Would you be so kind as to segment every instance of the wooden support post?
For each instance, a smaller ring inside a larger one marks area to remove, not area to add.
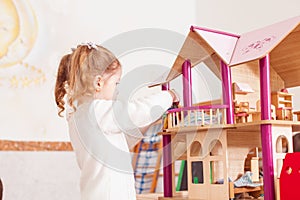
[[[227,124],[233,124],[234,122],[233,102],[232,99],[232,87],[231,72],[229,67],[222,61],[221,62],[221,68],[222,80],[223,100],[223,104],[228,105],[227,111],[226,114]]]
[[[171,135],[163,135],[163,176],[164,193],[164,197],[172,197],[172,165],[171,146]],[[169,83],[162,85],[162,90],[169,90]]]
[[[273,160],[272,139],[272,124],[261,124],[261,132],[262,154],[263,163],[264,181],[264,200],[275,200],[274,172]],[[271,120],[271,101],[270,94],[271,96],[270,87],[270,62],[269,55],[266,55],[265,57],[259,60],[260,68],[260,88],[261,110],[261,120]]]
[[[183,102],[185,107],[189,107],[192,106],[192,81],[191,76],[192,78],[191,71],[191,64],[189,60],[187,60],[183,63],[182,68],[182,74],[183,80],[182,78],[183,84]]]

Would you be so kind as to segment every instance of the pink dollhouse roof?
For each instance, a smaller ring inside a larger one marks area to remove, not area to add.
[[[181,66],[185,59],[189,59],[193,67],[202,61],[209,66],[214,73],[219,76],[219,70],[220,60],[221,60],[230,66],[234,66],[262,58],[269,53],[271,66],[284,81],[286,87],[300,86],[300,16],[299,16],[243,34],[240,36],[234,34],[198,27],[192,26],[190,31],[174,63],[172,68],[164,82],[168,82],[181,74]]]

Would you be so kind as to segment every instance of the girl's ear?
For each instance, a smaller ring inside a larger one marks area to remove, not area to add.
[[[95,76],[94,83],[94,87],[97,92],[99,92],[101,89],[104,83],[103,84],[102,77],[100,75],[96,75],[98,76]]]

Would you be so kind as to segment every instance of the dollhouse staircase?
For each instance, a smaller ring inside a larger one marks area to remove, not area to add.
[[[133,154],[132,162],[135,176],[136,184],[136,190],[137,194],[150,193],[154,193],[156,189],[159,176],[161,163],[162,153],[162,147],[161,136],[155,134],[161,130],[161,124],[156,124],[149,128],[146,134],[147,137],[143,139],[134,147]]]

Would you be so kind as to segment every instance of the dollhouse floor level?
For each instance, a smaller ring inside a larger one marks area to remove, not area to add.
[[[137,195],[137,200],[194,200],[196,199],[191,199],[187,197],[187,194],[183,193],[182,196],[173,197],[167,198],[169,197],[163,197],[163,194],[161,193],[150,193],[148,194],[141,194]],[[261,197],[257,199],[256,198],[252,198],[252,200],[262,200],[265,198]],[[239,199],[239,200],[243,200],[244,199]],[[246,197],[245,199],[246,200]]]
[[[229,178],[235,181],[239,175],[245,173],[245,168],[249,165],[252,149],[256,148],[257,153],[255,154],[260,160],[262,155],[261,144],[261,127],[269,124],[272,131],[272,143],[274,166],[274,177],[278,178],[282,166],[282,162],[286,153],[292,151],[292,138],[293,132],[298,131],[300,126],[300,122],[296,122],[280,120],[261,120],[261,121],[242,123],[244,124],[236,124],[219,126],[197,127],[174,127],[158,134],[171,135],[172,158],[176,159],[179,145],[181,143],[185,143],[184,148],[179,149],[181,154],[180,159],[187,160],[188,172],[188,184],[189,190],[187,194],[181,193],[173,193],[173,197],[165,197],[161,196],[156,199],[161,200],[188,200],[229,199],[230,195],[230,189],[226,182]],[[191,177],[196,175],[192,172],[196,165],[199,161],[203,164],[198,169],[202,170],[203,184],[193,184]],[[211,174],[215,182],[216,180],[225,179],[225,183],[221,185],[214,184],[210,185],[205,184],[210,182]],[[248,193],[253,191],[238,192],[234,190],[234,194]],[[262,198],[251,194],[251,199]],[[263,167],[258,165],[257,172]],[[174,186],[174,176],[172,176],[172,181]],[[277,186],[275,189],[278,190]]]

